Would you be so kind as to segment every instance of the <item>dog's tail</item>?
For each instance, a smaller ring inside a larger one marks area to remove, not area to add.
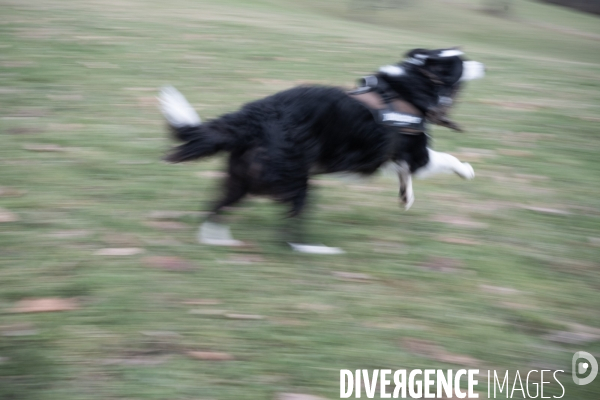
[[[201,125],[201,119],[183,95],[178,90],[171,86],[167,86],[162,88],[158,99],[160,103],[160,108],[172,131],[174,138],[181,141],[187,141],[192,138],[194,130]]]
[[[177,140],[185,143],[173,149],[173,151],[165,157],[166,161],[175,163],[182,162],[209,156],[226,149],[229,139],[214,129],[210,123],[203,125],[199,116],[182,94],[173,87],[169,86],[162,89],[158,98],[160,104],[160,108],[170,127],[173,137]]]

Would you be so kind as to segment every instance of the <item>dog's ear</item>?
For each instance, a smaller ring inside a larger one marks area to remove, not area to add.
[[[425,64],[426,60],[430,58],[433,54],[431,50],[419,48],[408,51],[405,55],[406,62],[417,65],[421,65]]]
[[[455,57],[459,57],[464,55],[464,52],[457,47],[453,47],[453,48],[434,50],[430,56],[430,59],[435,59],[440,60],[446,58]]]
[[[417,49],[413,49],[404,54],[405,59],[406,58],[409,58],[414,57],[419,54],[420,55],[428,55],[430,52],[431,51],[426,49],[420,48],[415,48]]]
[[[430,50],[419,48],[411,50],[405,54],[405,56],[408,62],[418,65],[423,65],[427,63],[427,62],[436,61],[440,62],[450,58],[463,56],[465,54],[457,47],[442,49]]]

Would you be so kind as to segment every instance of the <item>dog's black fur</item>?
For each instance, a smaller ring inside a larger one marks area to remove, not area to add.
[[[197,126],[172,127],[174,136],[185,143],[175,148],[165,159],[170,162],[178,163],[206,157],[222,152],[229,152],[228,173],[224,195],[213,207],[212,211],[216,214],[224,207],[232,205],[248,194],[268,195],[291,206],[290,216],[296,216],[302,211],[308,190],[309,176],[322,173],[351,172],[367,175],[374,173],[387,161],[406,162],[413,172],[428,163],[427,140],[426,132],[411,135],[399,134],[396,128],[380,124],[363,104],[349,96],[345,90],[333,87],[303,86],[287,90],[247,104],[237,111]],[[438,106],[439,98],[454,90],[462,72],[462,59],[458,56],[441,59],[430,57],[421,65],[405,62],[400,64],[405,72],[397,77],[380,72],[376,76],[387,83],[398,96],[412,104],[425,116]],[[408,58],[434,51],[418,49],[407,53]]]

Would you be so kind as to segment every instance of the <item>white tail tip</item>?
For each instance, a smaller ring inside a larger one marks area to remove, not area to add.
[[[160,103],[160,109],[170,125],[176,128],[187,126],[197,126],[201,124],[201,119],[183,95],[172,86],[166,86],[161,89],[158,99]]]

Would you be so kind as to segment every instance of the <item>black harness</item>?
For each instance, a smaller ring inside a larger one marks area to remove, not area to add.
[[[359,81],[359,88],[346,92],[367,107],[377,122],[381,124],[397,128],[397,132],[401,134],[416,135],[426,132],[425,117],[421,112],[408,102],[399,98],[397,93],[392,90],[387,83],[375,76],[371,75],[364,78]],[[379,96],[380,101],[378,102],[364,95],[369,93]]]

